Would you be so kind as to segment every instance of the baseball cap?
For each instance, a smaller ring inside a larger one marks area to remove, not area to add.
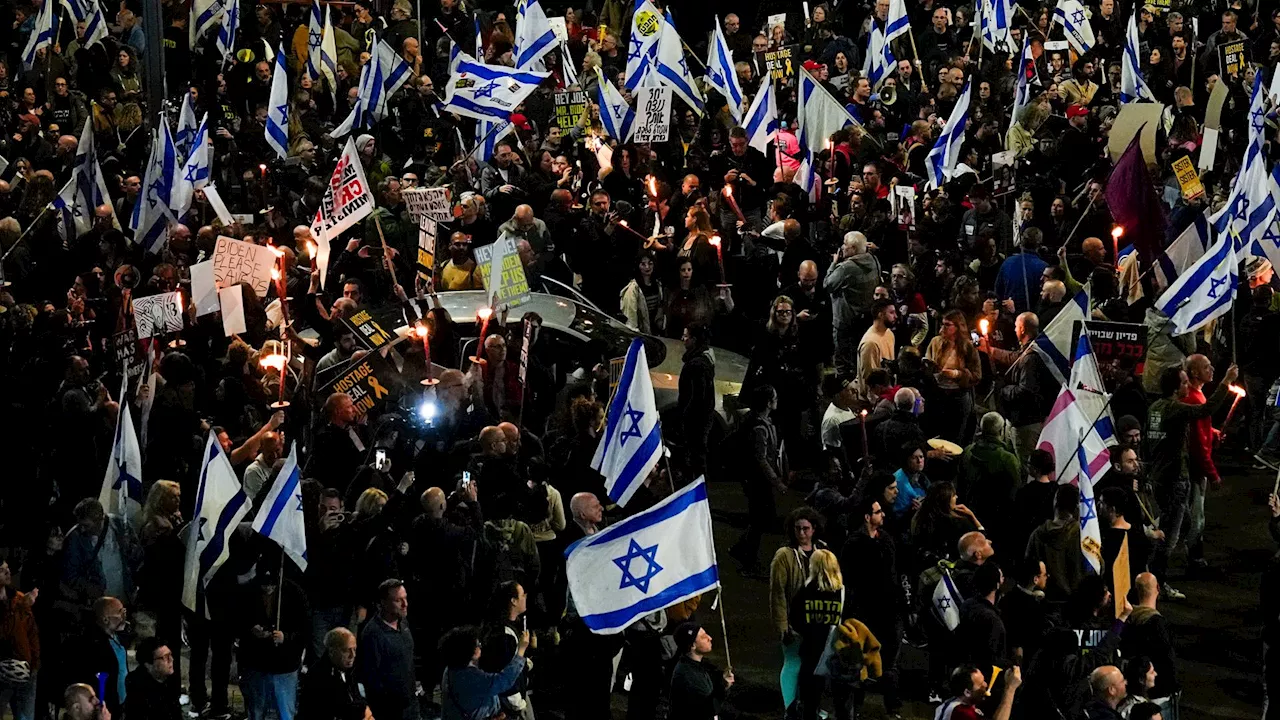
[[[1089,110],[1086,108],[1078,104],[1071,104],[1066,110],[1066,116],[1069,118],[1080,117],[1089,115]]]
[[[803,63],[803,68],[807,71],[811,72],[816,71],[821,69],[825,69],[826,66],[814,60],[808,60]]]
[[[673,638],[675,642],[678,653],[683,654],[687,653],[693,647],[698,634],[702,628],[701,625],[693,621],[686,621],[677,627],[673,634]]]

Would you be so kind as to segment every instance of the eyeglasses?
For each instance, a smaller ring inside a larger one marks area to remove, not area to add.
[[[812,532],[813,528],[812,525],[806,524],[798,524],[793,527],[798,532]]]
[[[780,308],[775,310],[775,314],[780,315],[792,315],[794,310],[788,309]]]

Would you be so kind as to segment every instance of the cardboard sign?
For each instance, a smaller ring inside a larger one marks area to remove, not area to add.
[[[777,81],[796,77],[799,53],[799,47],[796,43],[773,50],[765,52],[766,65],[770,72],[771,79]]]
[[[670,127],[672,90],[667,87],[644,87],[636,89],[636,117],[633,143],[655,143],[668,141]]]
[[[1183,197],[1190,202],[1204,195],[1205,189],[1190,158],[1186,156],[1181,156],[1172,165],[1179,184]]]
[[[1116,118],[1108,137],[1108,150],[1111,161],[1115,162],[1128,146],[1135,135],[1141,133],[1139,144],[1148,167],[1158,164],[1158,159],[1155,149],[1156,135],[1164,108],[1160,103],[1143,103],[1133,102],[1121,106],[1120,111]]]
[[[419,221],[419,234],[416,264],[419,277],[428,278],[433,276],[435,268],[435,253],[438,229],[436,221],[424,215]]]
[[[514,307],[530,299],[530,290],[523,266],[515,247],[514,238],[504,234],[495,243],[474,249],[473,253],[478,266],[477,270],[491,296],[493,305],[507,304]],[[495,273],[492,265],[495,258],[501,263]],[[496,278],[498,283],[497,288],[491,288],[491,278]]]
[[[224,236],[218,236],[212,260],[215,287],[222,289],[228,288],[240,282],[248,282],[259,297],[266,297],[271,281],[271,271],[276,261],[276,256],[266,246],[261,246]]]
[[[1246,60],[1244,39],[1231,42],[1218,44],[1217,49],[1221,75],[1229,75],[1234,78],[1239,76],[1245,66]]]
[[[153,337],[158,334],[182,331],[184,324],[182,297],[179,291],[143,297],[134,297],[132,303],[136,331],[138,339]]]
[[[1132,374],[1142,376],[1147,349],[1147,327],[1140,323],[1126,323],[1088,320],[1084,324],[1085,330],[1088,334],[1101,376],[1108,392],[1114,392],[1120,379],[1120,367],[1122,363],[1131,367]],[[1073,336],[1077,338],[1080,330],[1078,321]]]
[[[561,130],[569,130],[576,126],[587,111],[587,103],[586,92],[579,90],[557,91],[554,95],[554,121]]]
[[[395,372],[380,353],[372,352],[367,354],[330,383],[323,392],[317,394],[317,398],[326,398],[335,391],[347,394],[352,400],[358,414],[362,416],[374,409],[383,405],[392,397]]]
[[[343,318],[343,323],[351,327],[357,340],[369,350],[376,350],[387,344],[394,335],[385,329],[377,319],[366,309],[362,309],[348,318]]]
[[[402,191],[402,196],[405,202],[407,211],[411,218],[416,221],[423,217],[429,217],[438,222],[446,222],[453,219],[453,215],[449,189],[445,187],[434,187],[430,188],[415,188]]]
[[[1123,613],[1125,601],[1129,593],[1131,584],[1131,576],[1128,537],[1126,533],[1116,558],[1112,566],[1113,584],[1114,590],[1113,595],[1115,611],[1115,616],[1118,620]]]
[[[112,336],[111,346],[116,365],[122,367],[131,381],[141,377],[146,368],[146,359],[141,350],[136,328],[132,328]]]

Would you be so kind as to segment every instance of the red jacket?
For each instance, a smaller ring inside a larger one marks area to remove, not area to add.
[[[1188,454],[1188,465],[1191,482],[1197,482],[1206,479],[1216,484],[1221,481],[1212,456],[1214,436],[1211,417],[1205,417],[1191,421],[1188,436],[1187,450]],[[1193,387],[1182,401],[1190,405],[1201,405],[1207,401],[1201,389]]]

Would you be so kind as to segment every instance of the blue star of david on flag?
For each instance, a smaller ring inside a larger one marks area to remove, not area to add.
[[[664,569],[656,561],[656,556],[658,549],[658,543],[643,549],[633,538],[629,544],[627,553],[622,556],[613,560],[622,572],[622,578],[618,589],[635,587],[643,593],[648,593],[650,581]],[[642,560],[645,564],[644,575],[638,576],[632,572],[632,565],[635,560]]]
[[[1081,510],[1080,523],[1082,532],[1089,521],[1097,518],[1095,507],[1095,499],[1092,497],[1086,497],[1082,491],[1080,497]]]
[[[1230,279],[1226,277],[1222,278],[1210,278],[1211,285],[1209,289],[1206,293],[1208,297],[1217,299],[1218,295],[1218,289],[1222,286],[1229,284]]]
[[[591,462],[591,467],[602,475],[608,496],[623,507],[637,489],[641,486],[663,454],[659,417],[644,349],[644,341],[636,337],[630,346],[616,392],[610,404],[606,419],[606,426]]]
[[[641,438],[640,425],[644,418],[645,412],[636,410],[628,403],[623,413],[624,417],[623,423],[629,423],[629,426],[624,426],[620,435],[619,444],[625,446],[628,439],[633,437],[637,438]]]
[[[1079,10],[1077,10],[1072,13],[1071,17],[1073,24],[1079,25],[1083,23],[1086,18],[1084,12]]]
[[[475,91],[475,98],[488,97],[492,97],[494,91],[499,87],[497,81],[493,81]]]

